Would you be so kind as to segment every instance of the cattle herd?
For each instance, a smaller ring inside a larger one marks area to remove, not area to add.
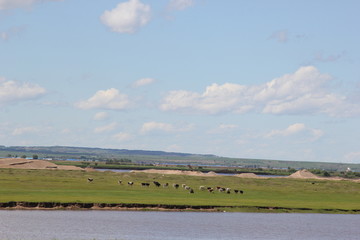
[[[198,191],[206,191],[210,193],[214,193],[217,191],[221,193],[224,193],[229,194],[232,192],[236,194],[244,194],[244,191],[239,189],[232,189],[227,187],[219,186],[214,187],[200,186]],[[195,193],[194,189],[191,187],[183,183],[183,184],[174,183],[173,182],[172,187],[176,189],[182,188],[192,194]],[[169,183],[165,183],[161,184],[161,183],[157,181],[153,181],[154,186],[167,188],[169,187]],[[140,186],[145,187],[150,187],[151,183],[147,182],[142,182],[141,181]],[[133,186],[135,183],[132,181],[128,181],[127,184],[129,186]],[[88,183],[93,182],[94,178],[88,178]],[[118,184],[122,185],[123,184],[123,180],[118,180]]]

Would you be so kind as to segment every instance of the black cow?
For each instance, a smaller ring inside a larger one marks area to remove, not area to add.
[[[153,181],[154,185],[158,187],[160,187],[162,185],[158,182],[156,181]]]

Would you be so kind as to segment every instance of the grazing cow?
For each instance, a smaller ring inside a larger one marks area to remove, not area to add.
[[[210,192],[208,193],[214,193],[214,189],[212,188],[210,188],[206,189]]]
[[[165,188],[169,186],[169,185],[170,184],[166,183],[164,184],[163,185],[164,189]]]
[[[225,192],[228,194],[232,193],[231,192],[231,188],[226,188]]]
[[[185,186],[186,191],[187,190],[191,190],[191,187],[187,186]]]
[[[182,184],[182,187],[185,188],[186,186],[186,184]]]
[[[194,192],[194,191],[191,187],[189,193],[193,194]]]
[[[177,189],[179,188],[179,184],[173,184],[173,187]]]
[[[236,195],[239,191],[240,190],[234,189],[234,193],[236,193]]]
[[[133,182],[128,182],[128,185],[131,186],[135,183]]]
[[[200,185],[199,190],[204,191],[206,189],[205,186],[201,186]]]
[[[118,184],[122,184],[122,180],[118,180]]]
[[[148,183],[141,183],[141,186],[149,187],[151,185]]]
[[[159,182],[155,181],[152,182],[156,185],[154,186],[160,187],[161,185]]]
[[[88,183],[93,182],[93,178],[88,178],[87,181],[90,182]]]
[[[224,192],[225,190],[226,189],[221,187],[219,188],[218,189],[219,192]]]
[[[242,194],[245,192],[243,190],[239,190],[239,193]]]

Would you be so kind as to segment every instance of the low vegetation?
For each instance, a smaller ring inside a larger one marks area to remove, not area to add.
[[[299,212],[303,211],[312,212],[337,212],[360,213],[360,183],[351,181],[332,181],[309,179],[268,178],[264,179],[242,178],[231,176],[220,176],[212,177],[140,173],[129,173],[99,172],[48,170],[0,169],[0,202],[18,201],[33,202],[58,202],[67,203],[71,202],[86,203],[123,203],[177,205],[206,206],[217,206],[220,210],[224,208],[231,211],[254,211]],[[242,190],[245,194],[228,194],[215,191],[211,193],[199,190],[199,186],[214,187],[220,186],[227,188]],[[193,195],[181,187],[177,189],[172,187],[172,183],[185,184],[194,190]],[[169,183],[169,187],[156,187],[152,181],[157,181],[161,183]],[[140,186],[142,182],[151,183],[149,187]],[[133,186],[127,186],[129,181],[135,182]],[[89,177],[94,180],[89,182]],[[117,183],[122,179],[122,184]]]

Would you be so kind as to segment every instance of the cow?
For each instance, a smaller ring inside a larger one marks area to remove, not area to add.
[[[152,182],[156,185],[154,186],[160,187],[161,185],[159,182],[155,181]]]
[[[189,186],[185,186],[186,191],[187,190],[191,190],[191,189]]]
[[[186,184],[182,184],[182,187],[185,188],[186,186]]]
[[[93,182],[93,178],[88,178],[87,181],[90,182],[88,183]]]
[[[141,183],[141,186],[149,187],[151,185],[148,183]]]
[[[174,183],[173,186],[176,190],[177,189],[179,188],[179,184]]]
[[[234,193],[236,193],[236,195],[239,191],[240,190],[234,189]]]
[[[134,183],[135,182],[128,182],[128,186],[132,186]]]
[[[166,183],[164,184],[163,185],[164,189],[165,188],[169,186],[169,185],[170,184]]]
[[[226,188],[225,191],[228,195],[229,194],[231,193],[231,188]]]
[[[214,189],[212,188],[210,188],[206,189],[210,192],[208,193],[214,193]]]
[[[192,194],[194,193],[194,191],[191,187],[189,193]]]
[[[201,186],[200,185],[199,190],[204,191],[206,189],[205,186]]]
[[[122,180],[118,180],[118,184],[122,185],[120,184],[122,184]]]
[[[242,194],[245,192],[243,190],[239,190],[239,193]]]

